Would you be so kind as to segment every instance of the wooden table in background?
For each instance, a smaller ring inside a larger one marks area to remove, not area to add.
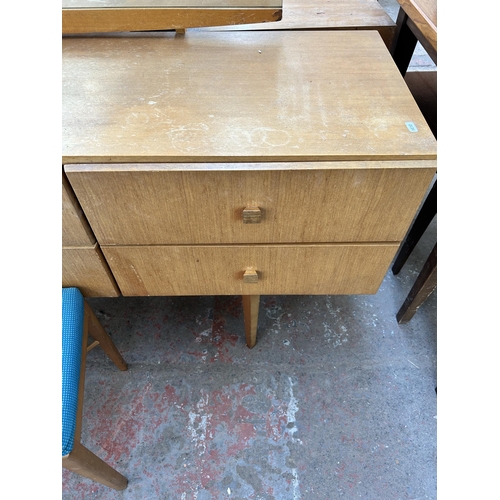
[[[97,0],[62,0],[62,34],[93,33],[143,31],[176,29],[182,31],[187,27],[192,27],[254,23],[276,22],[282,18],[282,0]]]
[[[417,42],[420,42],[435,64],[437,65],[437,4],[436,0],[397,0],[400,6],[396,26],[396,30],[392,44],[391,53],[402,75],[406,73],[409,64],[413,54]]]
[[[424,115],[433,133],[437,138],[437,72],[417,71],[407,72],[416,45],[419,41],[433,61],[437,66],[437,0],[398,0],[400,7],[397,20],[397,26],[391,48],[391,53],[396,64]],[[409,321],[428,296],[437,285],[437,243],[428,258],[407,297],[396,316],[399,323],[405,323]],[[394,274],[398,273],[437,212],[437,180],[435,180],[432,187],[399,250],[392,268]]]
[[[377,30],[388,47],[391,45],[396,27],[394,22],[377,0],[315,0],[314,2],[306,0],[283,0],[283,11],[281,20],[274,23],[242,24],[231,26],[223,26],[206,28],[202,30],[221,31],[243,31],[250,30],[254,31],[269,30]]]

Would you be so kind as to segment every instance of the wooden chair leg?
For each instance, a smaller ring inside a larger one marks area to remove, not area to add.
[[[77,406],[76,415],[65,413],[64,400],[65,402],[64,389],[73,391],[75,388],[70,384],[64,386],[64,361],[63,365],[63,453],[70,449],[70,453],[62,457],[62,467],[107,486],[121,491],[127,487],[128,480],[109,465],[81,444],[81,437],[86,367],[87,344],[89,335],[93,337],[117,366],[120,370],[126,370],[127,366],[111,339],[102,327],[88,304],[84,300],[83,329],[81,342],[80,374],[78,383]],[[72,443],[67,438],[67,432],[72,426],[72,422],[64,419],[76,417]],[[72,391],[70,395],[72,400],[68,404],[73,405],[75,395]],[[72,347],[68,345],[68,353],[72,353]],[[69,376],[75,376],[71,372]],[[66,429],[65,424],[69,425]]]
[[[437,212],[437,179],[428,194],[420,210],[402,244],[395,259],[392,269],[393,274],[398,274],[421,237],[427,228]]]
[[[437,243],[433,249],[402,306],[396,316],[396,318],[399,324],[407,323],[413,316],[437,285]]]
[[[260,299],[260,295],[243,295],[242,298],[244,313],[244,319],[246,339],[246,343],[249,348],[253,348],[256,344],[257,330],[259,307]]]
[[[400,6],[396,23],[396,29],[390,51],[394,61],[403,77],[405,75],[417,44],[417,39],[407,24],[408,16]]]
[[[65,468],[90,479],[117,490],[124,490],[127,486],[128,480],[109,465],[89,450],[79,443],[75,443],[72,452],[67,456],[62,458],[62,466]]]
[[[85,301],[85,315],[89,317],[88,326],[88,334],[97,341],[98,341],[100,346],[103,350],[119,369],[123,371],[127,370],[127,365],[117,348],[96,317],[89,305]]]

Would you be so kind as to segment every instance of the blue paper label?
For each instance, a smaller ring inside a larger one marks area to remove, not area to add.
[[[418,132],[418,130],[416,126],[413,122],[405,122],[405,123],[407,127],[410,132]]]

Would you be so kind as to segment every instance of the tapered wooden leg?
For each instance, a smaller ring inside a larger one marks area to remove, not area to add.
[[[62,458],[62,466],[67,469],[72,471],[78,474],[117,490],[122,490],[127,487],[128,481],[126,478],[89,450],[79,443],[75,443],[73,450],[68,456]]]
[[[127,365],[113,342],[100,323],[90,307],[86,302],[85,305],[85,313],[89,318],[89,328],[88,332],[91,337],[98,341],[100,346],[103,350],[119,369],[123,371],[127,370]]]
[[[257,330],[259,307],[260,299],[260,295],[243,295],[242,298],[244,313],[244,318],[246,339],[246,343],[249,348],[253,348],[256,344]]]
[[[437,287],[437,243],[433,249],[402,306],[396,316],[398,323],[403,324],[409,321],[430,294]]]

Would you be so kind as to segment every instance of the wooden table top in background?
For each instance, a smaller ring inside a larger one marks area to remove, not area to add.
[[[207,30],[262,30],[285,29],[327,29],[340,28],[347,29],[351,27],[364,27],[371,28],[375,26],[380,27],[394,27],[395,23],[380,5],[377,0],[334,0],[317,0],[313,2],[308,2],[304,0],[283,0],[283,8],[282,19],[274,23],[264,23],[205,28]]]
[[[183,29],[190,27],[270,22],[274,22],[282,18],[282,0],[62,0],[62,34],[138,31],[165,30],[172,29]]]
[[[154,162],[243,162],[371,160],[434,160],[436,156],[436,141],[378,33],[374,31],[313,31],[295,32],[199,32],[178,36],[172,33],[143,34],[100,37],[65,37],[62,42],[63,94],[63,163]]]
[[[436,52],[437,52],[437,0],[398,0],[398,3],[417,27]]]

